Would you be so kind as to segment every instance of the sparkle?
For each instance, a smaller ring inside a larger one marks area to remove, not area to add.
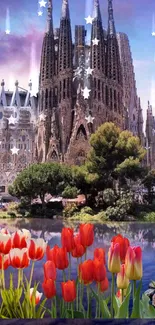
[[[36,91],[32,89],[30,92],[30,97],[37,97],[37,91]]]
[[[9,35],[10,34],[10,30],[8,29],[6,29],[5,33]]]
[[[89,15],[86,19],[85,17],[86,23],[86,24],[90,24],[88,23],[92,24],[92,23],[94,19],[94,18]]]
[[[152,36],[155,36],[155,32],[152,32]]]
[[[12,155],[17,154],[18,156],[18,152],[20,150],[14,146],[11,150],[12,154]]]
[[[88,99],[89,98],[89,94],[91,90],[89,89],[87,88],[89,87],[85,87],[82,91],[83,93],[84,99]]]
[[[47,2],[46,2],[43,0],[42,0],[39,2],[40,6],[41,7],[45,7]]]
[[[46,117],[44,113],[41,113],[40,117],[39,115],[39,120],[41,121],[45,121]]]
[[[8,117],[9,125],[12,124],[14,125],[17,119],[12,116],[14,115],[11,115],[9,119]]]
[[[99,41],[96,37],[95,39],[92,40],[93,45],[98,45]]]
[[[87,124],[93,124],[93,122],[95,118],[93,117],[89,114],[89,116],[84,118],[87,120]]]
[[[38,11],[38,16],[42,16],[43,14],[43,12],[42,11]]]
[[[89,66],[86,70],[87,75],[92,75],[93,69],[92,70]]]

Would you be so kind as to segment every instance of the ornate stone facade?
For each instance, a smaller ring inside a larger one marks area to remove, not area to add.
[[[85,160],[89,147],[89,139],[91,134],[103,123],[107,121],[113,121],[123,129],[125,128],[124,121],[123,86],[119,51],[113,15],[112,0],[108,0],[108,28],[106,34],[103,29],[100,8],[98,0],[94,0],[94,7],[93,20],[91,30],[91,35],[90,46],[85,44],[86,31],[84,26],[75,26],[75,44],[72,43],[71,24],[68,1],[62,1],[62,10],[59,29],[53,30],[52,7],[52,1],[48,0],[48,10],[47,27],[43,42],[41,59],[39,93],[39,112],[37,125],[36,146],[36,150],[38,153],[38,161],[50,161],[55,160],[63,162],[79,164]],[[84,98],[83,90],[86,88],[90,90],[89,95]],[[40,116],[45,117],[40,122]],[[93,40],[97,41],[96,45]]]

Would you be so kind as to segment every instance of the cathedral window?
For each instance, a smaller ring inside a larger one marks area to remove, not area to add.
[[[50,160],[57,161],[58,161],[58,157],[56,151],[54,150],[51,155]]]
[[[86,131],[83,125],[80,125],[80,126],[77,132],[76,140],[80,139],[83,140],[81,139],[87,140],[87,136]]]
[[[109,95],[108,86],[106,84],[106,104],[108,107],[109,103]]]
[[[46,89],[45,98],[45,109],[47,109],[48,105],[48,89]]]

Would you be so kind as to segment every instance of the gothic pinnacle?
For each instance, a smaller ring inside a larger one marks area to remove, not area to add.
[[[114,0],[108,0],[108,34],[113,35],[117,34],[116,33],[114,21],[113,10],[113,6],[112,1]]]
[[[62,5],[62,13],[61,18],[64,19],[70,19],[69,11],[69,7],[68,0],[63,0]]]
[[[49,32],[53,32],[53,24],[52,11],[53,7],[52,4],[52,0],[48,0],[47,15],[47,26],[46,30],[47,34]]]
[[[94,20],[97,20],[102,21],[101,16],[100,8],[99,1],[100,0],[94,0],[94,9],[93,16]]]

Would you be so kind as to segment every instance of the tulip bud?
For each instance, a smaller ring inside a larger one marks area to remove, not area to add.
[[[130,243],[128,239],[129,238],[124,237],[120,234],[117,234],[119,235],[113,237],[111,241],[111,242],[115,243],[113,244],[119,243],[120,247],[120,258],[122,263],[126,262],[125,261],[125,258],[127,250],[130,245]]]
[[[129,284],[129,280],[126,275],[125,272],[125,266],[123,263],[121,266],[121,269],[119,273],[117,273],[117,288],[120,289],[127,289]]]
[[[37,290],[35,293],[35,302],[36,306],[40,301],[42,296],[42,293],[39,293]],[[30,291],[30,301],[32,301],[33,297],[34,288],[31,288]]]
[[[73,229],[69,228],[63,228],[62,231],[61,235],[61,239],[62,247],[65,247],[67,251],[67,252],[71,252],[74,248],[75,247],[74,238]]]
[[[141,279],[143,274],[142,265],[142,251],[140,247],[139,246],[137,247],[130,247],[128,248],[125,260],[125,273],[129,280],[139,280]]]
[[[73,281],[69,280],[66,282],[62,282],[61,285],[62,291],[62,295],[63,299],[67,302],[73,302],[76,298],[76,285],[74,279]]]
[[[45,297],[49,299],[54,297],[56,294],[56,289],[54,280],[50,279],[44,279],[44,283],[43,281],[42,286],[44,293],[44,295],[47,296]]]
[[[93,244],[94,238],[94,225],[92,224],[81,224],[79,228],[80,240],[81,244],[85,247],[91,246]]]
[[[109,286],[109,282],[107,276],[103,281],[99,282],[99,288],[101,292],[105,292],[108,288]]]
[[[117,242],[117,244],[114,244],[112,241],[110,248],[109,247],[108,258],[108,268],[111,273],[119,273],[121,268],[120,259],[120,246]]]

